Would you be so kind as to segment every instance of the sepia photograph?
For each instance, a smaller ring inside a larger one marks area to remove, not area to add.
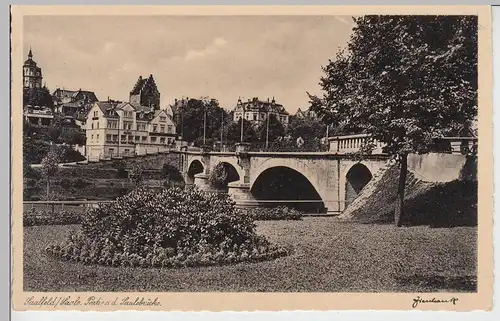
[[[13,226],[19,252],[14,254],[14,279],[21,309],[83,309],[162,308],[161,295],[183,293],[263,293],[303,293],[376,295],[406,293],[403,309],[460,309],[470,305],[477,294],[483,298],[477,307],[491,307],[491,262],[491,168],[490,105],[491,93],[491,52],[487,52],[491,35],[489,10],[476,6],[456,13],[424,7],[413,13],[331,9],[324,15],[321,8],[300,15],[300,9],[266,14],[227,13],[172,14],[167,7],[149,9],[151,14],[134,13],[134,8],[105,10],[100,14],[55,6],[30,14],[29,6],[19,6],[13,18],[12,51],[12,112],[13,132],[19,128],[14,155]],[[480,205],[479,194],[487,200]]]

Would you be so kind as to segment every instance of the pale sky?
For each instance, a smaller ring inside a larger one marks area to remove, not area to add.
[[[129,93],[140,75],[146,77],[153,73],[161,95],[161,107],[165,109],[175,98],[207,96],[218,99],[223,108],[233,109],[239,96],[246,99],[257,96],[262,100],[273,97],[291,113],[308,107],[307,92],[318,94],[320,90],[318,83],[322,73],[321,67],[334,57],[339,48],[345,46],[349,38],[353,24],[350,16],[207,16],[201,17],[157,16],[26,16],[24,22],[24,57],[32,47],[35,62],[42,68],[44,81],[52,93],[57,87],[75,90],[81,89],[94,91],[100,100],[113,99],[128,100]]]

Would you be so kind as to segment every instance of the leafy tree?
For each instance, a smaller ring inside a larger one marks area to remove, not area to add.
[[[69,145],[85,145],[86,140],[85,133],[80,130],[73,128],[64,128],[61,133],[60,135],[60,139],[65,143]]]
[[[266,141],[266,135],[268,135],[268,139],[271,143],[271,141],[275,141],[278,137],[282,137],[285,133],[285,129],[281,122],[277,118],[275,114],[269,114],[269,126],[267,117],[263,122],[259,124],[257,131],[260,141]]]
[[[228,183],[226,181],[228,178],[228,173],[225,168],[223,164],[224,163],[218,163],[213,169],[210,174],[209,179],[210,184],[214,186],[219,187],[223,186]]]
[[[338,54],[336,58],[323,68],[325,75],[320,82],[324,93],[322,98],[310,96],[312,109],[334,121],[344,120],[385,144],[384,150],[398,160],[401,167],[398,188],[398,200],[395,212],[395,224],[400,227],[404,218],[403,208],[407,167],[407,154],[412,153],[426,153],[436,138],[455,134],[468,127],[477,114],[477,16],[366,16],[354,19],[356,24],[346,51]]]
[[[227,141],[232,142],[241,142],[241,123],[243,119],[243,142],[254,142],[258,141],[258,136],[253,127],[252,123],[245,119],[240,118],[237,122],[232,122],[227,126],[225,128],[226,133]]]
[[[25,88],[23,92],[23,106],[29,105],[34,106],[53,108],[53,101],[52,96],[48,88],[44,86],[45,87],[39,88]]]
[[[50,198],[50,182],[51,178],[57,174],[59,168],[60,156],[58,150],[55,148],[51,148],[47,155],[43,159],[41,163],[41,167],[42,173],[46,180],[46,184],[47,200],[51,199]]]
[[[322,122],[316,119],[308,118],[290,117],[289,125],[287,127],[286,133],[294,139],[301,137],[305,140],[312,140],[315,138],[320,138],[326,136],[326,125]]]
[[[125,164],[123,161],[119,160],[113,162],[112,167],[117,170],[117,174],[118,178],[128,178],[128,173],[125,168]]]
[[[165,163],[162,168],[162,177],[169,181],[183,181],[182,173],[179,170],[179,169],[172,165],[167,163]]]
[[[228,114],[224,109],[220,107],[218,101],[214,99],[210,99],[189,99],[185,105],[181,107],[182,117],[182,121],[177,124],[177,132],[182,134],[185,141],[192,142],[198,139],[203,139],[205,113],[206,111],[206,129],[205,138],[216,138],[220,137],[220,130],[222,121],[228,119]]]
[[[141,185],[143,180],[143,175],[144,171],[143,167],[139,164],[134,164],[128,175],[129,178],[136,186],[137,187]]]

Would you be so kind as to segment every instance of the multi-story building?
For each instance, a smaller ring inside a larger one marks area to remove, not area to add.
[[[55,111],[65,116],[72,116],[77,117],[82,114],[86,114],[88,110],[98,99],[94,92],[90,91],[86,91],[81,89],[77,90],[69,90],[57,88],[52,95],[54,104]]]
[[[54,122],[55,117],[53,111],[49,108],[45,107],[39,108],[41,107],[35,108],[29,105],[24,107],[23,117],[25,121],[35,125],[44,126],[51,126]]]
[[[259,100],[257,96],[252,99],[250,99],[246,102],[242,102],[241,97],[238,101],[236,106],[233,111],[233,120],[238,121],[242,117],[250,122],[256,126],[267,119],[267,115],[274,114],[279,121],[285,126],[288,125],[289,119],[289,113],[284,109],[283,105],[276,103],[274,97],[270,102],[269,98],[265,101]]]
[[[31,48],[28,55],[28,59],[24,62],[23,67],[23,88],[42,88],[42,78],[43,80],[41,68],[37,66],[37,63],[33,60],[33,56]]]
[[[161,151],[174,144],[176,137],[176,130],[175,125],[171,117],[167,114],[165,110],[155,110],[142,106],[135,106],[128,102],[103,101],[94,103],[93,107],[88,112],[86,124],[86,151],[88,160],[127,156],[132,156],[138,154],[144,154],[151,151]]]

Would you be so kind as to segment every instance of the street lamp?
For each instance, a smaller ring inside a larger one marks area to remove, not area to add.
[[[242,105],[242,109],[241,124],[240,142],[243,142],[243,120],[244,122],[245,109],[244,105]]]
[[[204,104],[203,108],[204,112],[204,119],[203,136],[203,144],[205,147],[206,143],[206,107]]]
[[[223,139],[224,123],[224,111],[221,107],[220,111],[221,109],[221,149],[223,144]]]
[[[269,116],[270,116],[269,112],[269,108],[268,108],[267,112],[267,116],[266,133],[266,148],[268,148],[269,132],[269,123],[270,121]]]

